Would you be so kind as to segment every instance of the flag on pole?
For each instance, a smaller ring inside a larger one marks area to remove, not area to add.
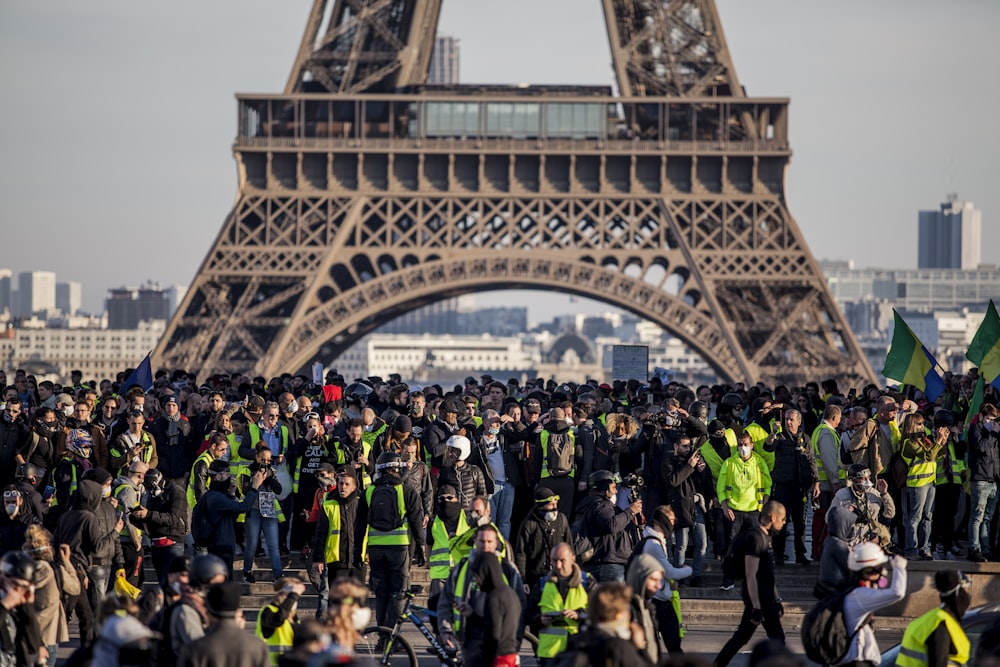
[[[992,300],[990,300],[986,314],[971,343],[966,355],[967,359],[978,366],[980,377],[1000,392],[1000,317]]]
[[[919,388],[931,402],[935,400],[945,391],[945,385],[941,375],[936,371],[937,362],[894,308],[894,331],[889,351],[882,372],[885,377]]]
[[[964,428],[965,437],[968,437],[969,428],[972,420],[978,413],[982,405],[984,398],[984,380],[981,373],[976,382],[974,391],[970,401],[969,408],[966,416]]]
[[[131,385],[139,385],[145,391],[149,391],[153,386],[153,379],[151,367],[151,361],[150,357],[151,353],[150,351],[135,370],[131,373],[122,386],[123,394]]]

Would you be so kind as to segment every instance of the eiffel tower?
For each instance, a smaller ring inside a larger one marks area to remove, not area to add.
[[[426,82],[442,0],[315,0],[289,79],[282,95],[238,94],[238,130],[234,145],[239,177],[239,197],[154,354],[155,364],[207,373],[240,371],[268,376],[331,361],[362,336],[406,312],[447,297],[486,290],[521,288],[579,294],[631,311],[680,337],[728,381],[796,382],[831,377],[854,383],[875,378],[787,207],[784,178],[791,154],[788,139],[788,99],[747,97],[737,78],[713,0],[602,0],[619,96],[602,86],[430,86]]]

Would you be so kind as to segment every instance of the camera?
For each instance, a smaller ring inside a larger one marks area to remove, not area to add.
[[[634,473],[626,476],[622,479],[619,485],[626,488],[633,489],[642,488],[645,484],[644,478],[640,475]]]

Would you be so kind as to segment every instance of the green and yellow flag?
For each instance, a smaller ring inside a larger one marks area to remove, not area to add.
[[[936,371],[937,362],[894,308],[894,333],[882,373],[887,378],[918,387],[931,402],[935,400],[945,391],[945,385],[941,375]]]

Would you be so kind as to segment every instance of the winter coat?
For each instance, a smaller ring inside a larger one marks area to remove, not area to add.
[[[514,546],[514,561],[518,570],[523,573],[526,582],[533,591],[538,585],[541,578],[551,570],[550,554],[553,547],[561,542],[569,544],[573,542],[568,520],[565,515],[559,513],[555,521],[549,522],[544,519],[542,510],[536,505],[521,524]]]
[[[100,566],[109,567],[115,570],[124,568],[124,563],[120,539],[115,539],[103,548],[94,553],[92,557],[92,567]],[[95,512],[99,526],[102,532],[108,532],[115,533],[115,527],[117,523],[116,508],[112,506],[110,498],[102,498]]]
[[[195,448],[192,438],[192,427],[189,421],[182,415],[178,415],[175,434],[170,436],[171,420],[165,416],[161,416],[151,423],[150,431],[156,444],[156,451],[158,459],[157,468],[169,479],[176,479],[188,476],[195,458],[194,453]]]
[[[189,527],[189,509],[185,492],[178,486],[174,484],[168,484],[167,489],[157,498],[149,497],[147,507],[149,511],[145,517],[140,519],[133,514],[130,519],[134,524],[148,531],[150,539],[165,537],[183,543]]]
[[[793,435],[785,431],[778,433],[769,445],[765,440],[764,451],[769,452],[774,452],[775,456],[773,469],[771,473],[773,485],[778,485],[806,490],[818,482],[819,478],[814,452],[810,442],[802,430]]]
[[[997,449],[1000,445],[1000,434],[995,431],[987,430],[982,422],[977,422],[970,427],[968,437],[968,450],[969,480],[973,482],[1000,482],[1000,454]]]
[[[67,544],[71,551],[71,560],[76,567],[84,572],[90,571],[93,555],[108,547],[111,541],[118,542],[118,532],[113,530],[109,532],[102,530],[96,511],[102,500],[102,486],[91,480],[80,480],[71,508],[61,516],[54,532],[54,545]]]
[[[458,497],[464,509],[470,508],[473,499],[477,496],[485,496],[487,492],[483,472],[478,466],[466,460],[465,465],[460,467],[454,466],[447,466],[441,469],[438,481],[438,488],[444,485],[451,485],[456,489]]]
[[[833,505],[826,516],[828,535],[823,544],[819,574],[816,586],[817,598],[820,594],[827,595],[842,590],[851,583],[851,576],[848,567],[848,557],[855,532],[855,524],[858,518],[856,514],[848,508],[841,505]]]
[[[360,570],[363,566],[364,542],[368,527],[368,508],[362,497],[361,492],[357,490],[347,498],[342,498],[335,487],[325,495],[325,499],[337,501],[340,506],[341,529],[340,534],[340,547],[337,564],[338,568],[356,568]],[[317,563],[325,562],[326,542],[330,533],[329,517],[321,508],[318,516],[312,553],[312,562]]]
[[[235,523],[238,516],[245,513],[251,508],[257,506],[257,490],[251,486],[247,491],[245,498],[241,502],[231,498],[227,493],[209,488],[198,502],[204,505],[203,517],[211,522],[213,529],[213,540],[205,547],[227,548],[234,549],[236,545]]]
[[[583,517],[584,532],[594,546],[593,564],[625,564],[632,552],[634,547],[636,529],[634,525],[634,516],[630,510],[618,508],[605,497],[593,495],[584,498],[578,508],[578,517]]]
[[[271,663],[267,645],[258,637],[249,634],[232,619],[220,619],[207,630],[204,636],[185,645],[178,655],[177,666],[182,667],[269,667]]]

